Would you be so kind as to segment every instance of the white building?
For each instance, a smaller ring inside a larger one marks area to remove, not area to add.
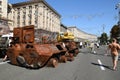
[[[13,27],[20,27],[30,25],[35,25],[35,29],[42,29],[47,30],[53,32],[60,32],[60,20],[61,16],[57,13],[57,11],[50,6],[45,0],[34,0],[36,1],[32,0],[34,1],[21,2],[21,3],[12,4],[12,9],[10,13],[8,15],[9,19],[10,19],[14,22],[10,24],[11,29],[13,29]]]
[[[75,38],[79,39],[77,40],[82,40],[80,39],[84,40],[93,41],[97,41],[97,36],[92,34],[87,34],[89,33],[84,32],[81,30],[74,26],[70,27],[68,27],[68,30],[72,32],[74,34]]]
[[[8,5],[7,7],[8,3],[8,0],[0,0],[0,17],[5,18],[7,18],[7,11]]]

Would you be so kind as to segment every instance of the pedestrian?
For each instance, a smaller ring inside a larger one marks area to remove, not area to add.
[[[79,47],[80,45],[80,50],[82,48],[83,44],[81,41]]]
[[[96,46],[98,49],[99,47],[99,43],[97,41]]]
[[[84,43],[85,47],[87,47],[87,42]]]
[[[120,45],[118,44],[116,39],[114,37],[112,40],[112,44],[111,42],[108,46],[107,54],[109,50],[111,51],[111,55],[113,64],[113,70],[116,70],[118,59],[118,50],[120,50]]]
[[[90,45],[90,52],[94,53],[95,54],[96,53],[95,49],[95,45],[94,42],[91,42]]]

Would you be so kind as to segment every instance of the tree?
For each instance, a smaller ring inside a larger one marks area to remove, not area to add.
[[[105,45],[108,41],[108,37],[106,33],[102,33],[100,37],[99,36],[100,41],[100,45],[101,44]]]
[[[111,36],[110,34],[111,40],[113,38],[117,39],[118,43],[120,43],[120,29],[119,25],[114,25],[111,30],[110,32]]]
[[[110,37],[112,38],[116,38],[116,40],[119,36],[120,38],[119,32],[120,34],[120,29],[118,25],[114,25],[111,30],[110,33]]]

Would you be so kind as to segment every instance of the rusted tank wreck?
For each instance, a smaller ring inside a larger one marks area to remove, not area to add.
[[[33,69],[38,68],[36,69],[41,68],[45,66],[49,66],[47,65],[51,66],[56,67],[59,61],[63,61],[66,62],[67,60],[66,53],[70,53],[69,52],[66,47],[65,48],[62,44],[62,42],[58,42],[46,43],[36,43],[34,39],[35,39],[34,33],[35,34],[34,26],[32,25],[30,26],[26,26],[22,27],[14,28],[13,34],[14,34],[12,39],[11,46],[8,48],[7,53],[9,59],[11,64],[12,64],[25,67],[30,68],[35,68]]]

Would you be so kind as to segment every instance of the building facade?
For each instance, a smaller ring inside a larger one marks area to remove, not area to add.
[[[21,3],[12,4],[12,8],[10,13],[8,14],[9,20],[10,18],[13,22],[10,25],[11,29],[13,29],[13,27],[20,27],[28,25],[34,25],[35,27],[35,29],[42,29],[47,30],[53,32],[60,32],[60,18],[61,18],[60,14],[58,14],[56,10],[51,7],[45,0],[34,0],[36,1],[32,0],[34,1],[21,2]]]
[[[60,28],[60,32],[67,32],[67,26],[66,26],[63,24],[61,24]]]
[[[24,26],[33,25],[36,27],[34,28],[38,30],[41,29],[46,30],[52,32],[72,32],[76,38],[82,40],[80,39],[85,40],[97,40],[97,36],[95,35],[89,34],[84,32],[80,30],[76,27],[75,26],[71,27],[66,27],[65,25],[61,24],[61,15],[54,9],[44,0],[31,0],[33,1],[19,2],[21,3],[12,4],[10,7],[11,9],[8,14],[8,19],[12,20],[11,21],[9,24],[11,32],[12,31],[14,27],[20,27]]]
[[[68,30],[72,32],[74,35],[77,40],[78,38],[78,41],[82,41],[81,40],[83,41],[85,40],[92,41],[97,41],[97,36],[92,34],[88,34],[88,33],[82,31],[76,27],[74,26],[70,27],[68,27]]]
[[[8,0],[0,0],[0,17],[5,18],[7,18],[7,12],[8,4]]]

